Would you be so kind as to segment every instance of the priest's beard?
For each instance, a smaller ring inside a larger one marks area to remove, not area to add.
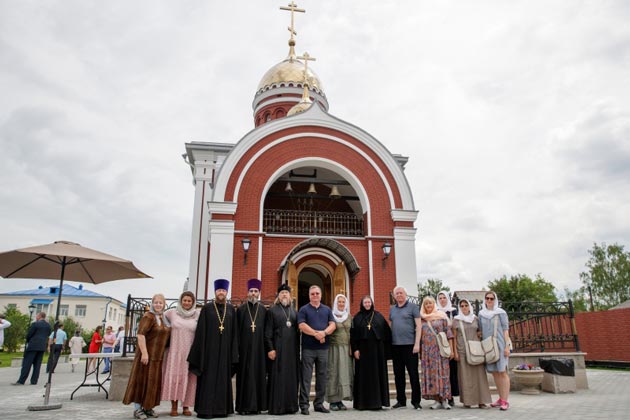
[[[286,307],[290,305],[290,299],[288,298],[284,298],[280,300],[281,304]]]
[[[248,296],[248,302],[252,303],[253,304],[257,303],[258,301],[258,299],[256,297],[252,296]]]

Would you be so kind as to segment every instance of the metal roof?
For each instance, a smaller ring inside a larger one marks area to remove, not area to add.
[[[46,287],[40,286],[36,289],[17,291],[4,293],[0,293],[0,296],[42,296],[40,297],[49,296],[58,296],[58,286],[48,286]],[[95,292],[84,289],[81,285],[77,287],[64,283],[62,297],[74,297],[97,298],[109,298],[109,297]]]

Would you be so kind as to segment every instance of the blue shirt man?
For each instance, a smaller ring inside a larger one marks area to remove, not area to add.
[[[300,308],[297,319],[299,329],[302,333],[302,358],[301,362],[302,382],[299,401],[301,414],[309,415],[309,396],[314,364],[316,368],[316,396],[314,402],[314,411],[325,413],[331,412],[323,404],[325,395],[327,379],[328,347],[328,337],[336,328],[332,311],[328,306],[321,304],[322,291],[318,286],[314,285],[309,288],[309,303]]]
[[[57,323],[57,330],[52,332],[49,337],[50,352],[47,364],[46,371],[47,373],[52,370],[53,374],[56,367],[59,359],[63,350],[67,339],[67,335],[63,329],[63,324]]]

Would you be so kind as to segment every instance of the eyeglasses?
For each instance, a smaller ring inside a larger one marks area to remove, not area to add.
[[[318,292],[311,292],[310,295],[320,295],[320,293]]]
[[[496,299],[493,297],[485,297],[486,300],[489,300],[493,301]]]

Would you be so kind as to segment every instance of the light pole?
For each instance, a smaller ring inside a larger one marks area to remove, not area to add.
[[[32,323],[32,317],[36,307],[35,305],[31,303],[28,307],[29,312],[30,316],[29,320],[30,320],[29,324]]]

